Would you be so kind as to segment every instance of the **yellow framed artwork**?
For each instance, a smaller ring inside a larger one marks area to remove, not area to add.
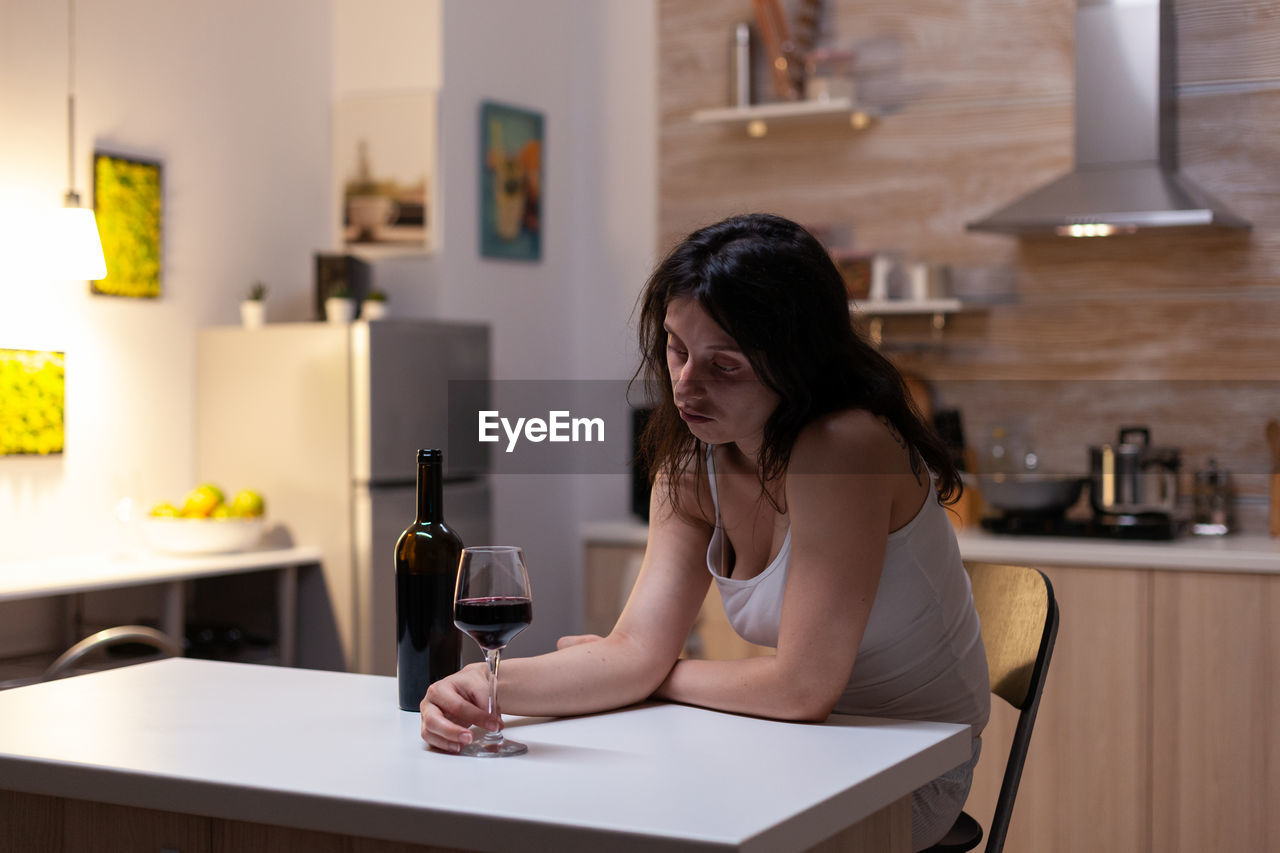
[[[65,371],[65,356],[64,352],[5,349],[0,349],[0,456],[62,454],[64,445]]]
[[[162,170],[159,162],[100,152],[94,152],[94,207],[109,275],[105,280],[90,282],[91,292],[98,294],[137,298],[158,298],[162,292],[161,280]]]

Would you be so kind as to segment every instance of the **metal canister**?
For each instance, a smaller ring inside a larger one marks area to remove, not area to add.
[[[1180,466],[1180,451],[1176,448],[1153,447],[1150,442],[1150,430],[1145,427],[1128,427],[1120,429],[1117,444],[1089,447],[1091,478],[1090,503],[1096,513],[1114,515],[1173,515],[1178,503],[1178,473]]]
[[[1234,498],[1230,472],[1220,468],[1215,459],[1208,460],[1208,468],[1195,472],[1193,497],[1194,515],[1193,533],[1203,535],[1222,535],[1230,532],[1234,525],[1233,512]]]

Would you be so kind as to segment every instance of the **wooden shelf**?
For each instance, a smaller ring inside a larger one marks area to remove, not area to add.
[[[730,107],[706,109],[694,112],[692,118],[695,123],[710,124],[743,125],[749,134],[756,137],[766,135],[769,121],[787,122],[843,119],[855,130],[865,129],[883,114],[878,108],[858,104],[848,98],[823,99],[763,103],[744,107]]]
[[[872,342],[877,348],[881,345],[883,338],[883,316],[927,315],[931,317],[931,334],[934,341],[940,340],[948,315],[965,310],[965,304],[957,299],[931,299],[929,300],[885,300],[865,301],[849,300],[849,310],[851,315],[861,314],[870,318],[868,330]]]
[[[936,314],[947,315],[964,310],[964,303],[957,299],[932,299],[928,300],[902,300],[850,301],[849,306],[851,313],[861,313],[870,316]]]

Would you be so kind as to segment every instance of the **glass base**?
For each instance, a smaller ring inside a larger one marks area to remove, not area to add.
[[[461,748],[460,754],[475,757],[505,757],[525,754],[528,750],[526,745],[518,742],[503,738],[492,741],[482,739]]]

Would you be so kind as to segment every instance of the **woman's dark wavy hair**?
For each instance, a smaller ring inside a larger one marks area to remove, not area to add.
[[[915,408],[899,371],[855,331],[849,319],[848,299],[841,275],[824,246],[802,226],[775,215],[757,213],[735,216],[692,232],[661,261],[649,278],[639,301],[639,343],[643,359],[631,381],[642,380],[657,402],[640,437],[640,451],[651,473],[692,470],[700,476],[704,467],[704,448],[679,417],[666,358],[668,336],[664,328],[667,305],[677,297],[690,297],[735,340],[761,380],[781,399],[765,425],[759,467],[761,486],[786,472],[794,443],[803,428],[821,415],[855,407],[887,419],[913,450],[911,468],[919,475],[921,460],[937,475],[937,494],[942,504],[956,501],[962,490],[960,477],[945,446]],[[672,505],[679,511],[676,475],[667,478]]]

